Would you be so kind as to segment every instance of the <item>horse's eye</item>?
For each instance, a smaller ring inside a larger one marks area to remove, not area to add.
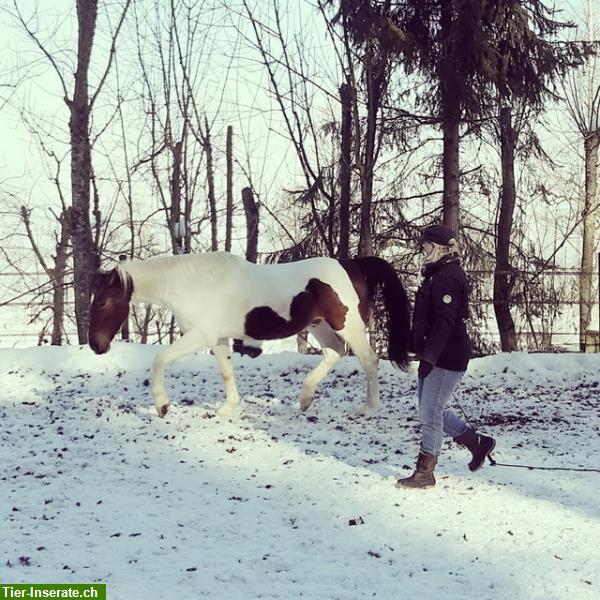
[[[104,308],[106,306],[107,302],[106,300],[100,300],[98,303],[98,307],[100,308]]]

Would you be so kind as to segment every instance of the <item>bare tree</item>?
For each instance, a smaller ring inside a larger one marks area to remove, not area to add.
[[[339,102],[336,96],[322,87],[308,75],[308,66],[302,39],[296,37],[289,42],[283,29],[282,6],[278,0],[272,0],[270,16],[273,22],[263,23],[247,1],[243,0],[245,14],[251,26],[254,37],[254,45],[268,76],[269,86],[284,122],[285,132],[293,148],[302,171],[303,181],[302,188],[291,191],[296,205],[308,208],[311,217],[306,222],[308,245],[319,248],[319,253],[335,256],[335,242],[328,233],[329,218],[335,204],[335,190],[327,187],[327,182],[332,180],[325,175],[332,165],[324,163],[322,148],[323,140],[311,108],[312,100],[311,90],[313,86],[335,102]],[[320,201],[324,203],[324,209],[319,208]],[[271,48],[271,41],[276,46]]]
[[[339,235],[338,258],[347,260],[350,256],[350,216],[352,161],[352,112],[354,91],[351,85],[345,83],[340,86],[341,116],[340,178],[339,221]]]
[[[210,128],[208,123],[208,119],[205,116],[205,128],[203,137],[203,145],[206,156],[206,175],[208,199],[210,214],[211,236],[211,249],[213,252],[218,250],[218,218],[215,188],[214,170],[213,151]]]
[[[233,130],[232,126],[227,126],[226,153],[226,213],[225,236],[225,251],[229,252],[231,251],[233,220]]]
[[[36,236],[33,231],[31,221],[31,211],[24,206],[21,207],[21,214],[23,222],[30,244],[38,262],[46,274],[52,287],[52,324],[51,345],[62,345],[63,340],[65,309],[65,281],[70,248],[69,242],[70,236],[70,209],[63,205],[63,211],[56,217],[60,226],[59,233],[56,238],[55,253],[53,260],[53,266],[49,265],[36,240]]]
[[[142,74],[145,110],[147,117],[145,133],[140,142],[140,157],[135,168],[148,167],[152,175],[155,190],[166,219],[174,253],[191,252],[193,235],[198,233],[202,224],[206,222],[210,223],[210,248],[216,251],[218,244],[218,211],[214,176],[215,160],[211,130],[213,125],[201,108],[200,94],[203,88],[203,80],[198,66],[202,58],[207,65],[210,61],[203,45],[206,32],[200,29],[204,22],[200,17],[205,3],[195,4],[172,0],[167,6],[156,4],[151,12],[140,14],[136,8],[135,19],[138,60]],[[196,200],[205,184],[207,189],[205,206],[199,205]]]
[[[254,199],[253,190],[249,187],[242,188],[242,200],[246,217],[246,228],[247,232],[246,239],[246,260],[256,263],[258,254],[259,217],[259,212],[258,205]]]
[[[75,310],[79,343],[86,344],[89,316],[91,274],[99,265],[97,250],[94,245],[90,217],[90,188],[92,177],[90,131],[90,116],[110,70],[116,47],[117,39],[132,0],[125,0],[114,33],[105,69],[95,91],[90,96],[89,71],[97,19],[98,9],[98,0],[76,0],[78,33],[76,69],[72,89],[54,57],[40,39],[14,0],[14,10],[20,24],[49,62],[57,75],[70,116],[69,121],[71,156],[71,190],[70,233],[73,243],[74,285]]]
[[[600,226],[600,204],[597,187],[598,165],[598,153],[600,146],[600,78],[597,67],[597,55],[588,58],[582,70],[570,76],[565,87],[565,95],[570,114],[583,140],[584,160],[584,190],[581,211],[582,231],[581,260],[581,273],[579,283],[579,317],[580,349],[585,352],[586,340],[586,331],[589,327],[594,299],[593,294],[594,262],[596,253],[598,230]],[[590,42],[595,39],[594,31],[596,26],[592,0],[588,0],[586,13],[587,37]]]

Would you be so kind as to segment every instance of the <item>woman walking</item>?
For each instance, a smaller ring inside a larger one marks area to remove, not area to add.
[[[456,442],[468,449],[473,455],[468,467],[472,472],[481,467],[495,446],[495,439],[477,433],[445,407],[466,370],[470,356],[471,346],[465,323],[468,316],[468,284],[466,275],[461,266],[457,242],[453,230],[443,225],[434,225],[425,229],[418,239],[423,257],[422,275],[423,281],[416,296],[413,324],[413,350],[419,358],[418,378],[419,419],[421,426],[421,437],[420,450],[414,473],[410,477],[398,480],[397,487],[423,488],[435,486],[434,471],[441,449],[444,434],[452,436]]]

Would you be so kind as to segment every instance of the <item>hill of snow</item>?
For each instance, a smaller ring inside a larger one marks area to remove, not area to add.
[[[110,599],[340,599],[377,598],[462,599],[588,599],[599,598],[600,476],[598,472],[539,470],[488,465],[474,475],[467,470],[468,452],[447,441],[436,474],[439,485],[429,490],[397,490],[394,480],[411,472],[417,448],[416,374],[398,372],[382,361],[380,371],[382,409],[370,419],[355,415],[365,395],[365,379],[354,358],[344,358],[320,386],[314,405],[306,414],[299,413],[298,402],[302,379],[320,358],[293,353],[267,354],[255,360],[234,357],[243,407],[233,419],[214,417],[224,392],[212,356],[204,355],[176,363],[168,369],[167,386],[173,405],[165,420],[156,417],[147,385],[155,348],[122,343],[100,358],[84,347],[0,350],[0,434],[1,468],[0,583],[104,582]],[[474,360],[456,395],[472,420],[497,439],[496,461],[548,467],[600,468],[600,355],[512,355]]]

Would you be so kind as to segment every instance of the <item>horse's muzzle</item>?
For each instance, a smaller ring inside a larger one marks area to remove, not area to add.
[[[110,349],[110,342],[102,343],[97,343],[99,342],[93,340],[89,340],[89,345],[92,350],[97,354],[100,355],[105,353],[109,351]]]

